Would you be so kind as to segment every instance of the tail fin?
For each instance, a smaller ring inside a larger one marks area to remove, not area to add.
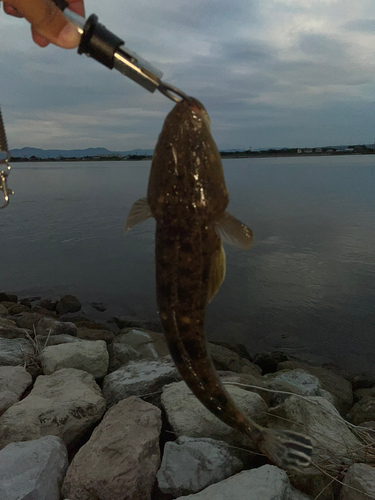
[[[263,438],[260,443],[260,448],[274,463],[287,470],[294,470],[299,471],[300,469],[309,465],[311,461],[313,448],[312,443],[310,438],[302,434],[287,430],[263,428],[262,435]]]

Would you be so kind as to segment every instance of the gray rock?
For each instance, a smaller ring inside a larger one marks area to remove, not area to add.
[[[37,439],[44,435],[54,435],[62,438],[66,444],[70,444],[79,437],[89,428],[100,419],[105,411],[105,401],[101,394],[101,392],[92,375],[83,371],[72,369],[62,369],[50,375],[38,377],[31,392],[26,398],[10,407],[0,418],[0,449],[12,442]]]
[[[64,476],[68,466],[68,455],[67,450],[62,440],[53,436],[46,436],[34,441],[12,443],[8,445],[0,451],[0,496],[1,500],[59,500],[60,496],[59,490]]]
[[[130,346],[124,341],[124,338],[121,334],[118,338],[117,336],[114,341],[108,346],[109,358],[109,372],[112,372],[120,368],[125,365],[131,361],[137,360],[141,358],[141,354],[137,350]]]
[[[37,325],[40,320],[44,317],[43,315],[36,312],[23,312],[15,316],[16,320],[16,324],[19,328],[23,328],[29,330],[33,330]]]
[[[161,403],[166,411],[168,420],[177,436],[200,437],[208,437],[219,440],[222,440],[232,445],[243,447],[252,446],[250,440],[221,421],[200,403],[184,382],[180,382],[164,386],[161,398]],[[227,385],[226,388],[229,393],[245,416],[249,417],[261,425],[265,425],[267,421],[267,412],[268,408],[262,397],[255,393],[247,391],[236,386]]]
[[[198,492],[210,485],[219,482],[240,471],[243,467],[242,463],[233,453],[227,443],[207,438],[197,439],[198,438],[180,437],[174,442],[166,442],[161,466],[157,474],[158,485],[160,490],[166,494],[171,494],[175,497]]]
[[[25,329],[18,328],[15,324],[14,322],[9,319],[3,318],[0,317],[0,337],[5,338],[11,339],[22,338],[26,338]]]
[[[90,305],[95,309],[100,312],[102,312],[106,311],[106,307],[103,303],[91,302]]]
[[[335,406],[336,398],[327,391],[322,388],[319,378],[301,369],[295,369],[293,370],[283,370],[267,376],[266,377],[285,382],[291,386],[296,388],[295,393],[306,396],[322,396]]]
[[[211,343],[208,344],[210,354],[217,370],[228,370],[237,373],[251,373],[255,375],[261,375],[261,369],[256,365],[252,363],[247,359],[243,358],[236,353],[225,347]]]
[[[161,413],[158,408],[135,397],[131,397],[120,402],[109,410],[100,424],[94,431],[89,441],[76,454],[67,472],[62,489],[62,494],[74,500],[91,500],[95,499],[106,500],[150,500],[156,472],[160,462],[159,438],[161,427]]]
[[[17,303],[18,299],[17,295],[6,292],[1,292],[0,295],[0,302],[5,301],[16,303]]]
[[[15,394],[18,399],[24,392],[32,383],[32,377],[23,367],[19,366],[0,366],[0,392],[5,390],[9,390]]]
[[[56,306],[56,310],[58,314],[62,315],[62,314],[78,312],[81,308],[82,306],[80,302],[77,298],[72,295],[64,295],[58,302]]]
[[[0,304],[0,316],[7,316],[9,314],[7,309],[4,305]]]
[[[166,343],[164,335],[160,333],[138,328],[126,328],[121,330],[120,335],[115,339],[119,342],[124,343],[132,347],[139,352],[140,356],[144,359],[158,359],[169,355],[169,350]]]
[[[313,366],[303,362],[287,361],[279,364],[279,370],[282,369],[292,370],[296,368],[300,368],[306,372],[316,376],[320,381],[322,389],[334,396],[335,400],[334,405],[343,417],[344,417],[353,404],[353,392],[351,383],[340,375],[336,370]]]
[[[114,333],[106,329],[100,330],[96,328],[77,327],[77,337],[84,340],[88,340],[92,341],[103,340],[109,345],[114,341],[115,337]]]
[[[17,397],[15,393],[7,389],[3,390],[0,390],[0,416],[9,408],[18,401],[19,398]]]
[[[305,433],[312,438],[314,448],[313,453],[313,462],[318,463],[329,463],[331,467],[340,466],[349,460],[362,460],[365,454],[363,450],[363,446],[351,431],[349,425],[340,415],[334,406],[325,399],[321,397],[306,397],[302,399],[295,396],[291,396],[281,405],[268,411],[277,418],[271,420],[269,425],[278,428],[286,428]]]
[[[20,313],[23,312],[28,312],[30,311],[30,307],[20,304],[14,304],[14,306],[13,306],[8,309],[8,313],[11,315],[15,315]]]
[[[273,373],[277,371],[279,362],[280,363],[288,360],[288,356],[283,353],[279,351],[265,351],[256,354],[252,359],[252,362],[258,365],[261,369],[263,374]]]
[[[286,472],[272,465],[265,465],[259,468],[241,472],[225,480],[210,486],[198,493],[186,496],[180,497],[177,500],[241,500],[311,500],[301,493],[296,491],[291,487]]]
[[[22,305],[25,305],[30,308],[32,307],[32,305],[31,301],[27,298],[24,298],[20,300],[20,304]]]
[[[367,500],[375,497],[375,468],[369,465],[357,463],[349,467],[344,479],[344,485],[341,490],[339,500]]]
[[[57,301],[52,302],[50,299],[44,299],[39,301],[36,304],[37,307],[40,307],[46,310],[52,311],[56,311]]]
[[[268,406],[275,406],[283,402],[292,394],[300,394],[300,390],[295,386],[290,385],[286,381],[263,377],[264,376],[254,376],[250,374],[236,374],[229,372],[219,372],[222,380],[223,384],[235,385],[237,384],[242,388],[248,391],[257,393],[264,399]]]
[[[173,362],[170,357],[166,357],[160,360],[147,360],[133,361],[113,372],[105,377],[103,385],[103,394],[107,401],[109,407],[121,400],[133,395],[142,396],[159,391],[164,385],[181,378]]]
[[[87,341],[81,340],[80,342],[66,343],[54,346],[47,346],[40,355],[40,359],[44,375],[49,375],[63,368],[73,368],[91,373],[95,378],[99,378],[103,377],[107,374],[109,358],[106,344],[103,340],[95,341]]]
[[[48,309],[46,309],[37,305],[31,309],[34,313],[40,314],[43,317],[57,318],[57,313]]]
[[[347,417],[353,424],[358,425],[362,424],[366,422],[375,420],[375,392],[374,388],[370,389],[363,389],[356,391],[356,395],[360,397],[359,401],[355,403],[348,413]]]
[[[42,347],[49,346],[59,345],[61,344],[77,342],[82,342],[82,339],[76,338],[78,337],[62,334],[61,335],[57,335],[45,336],[38,335],[36,338],[39,343]]]
[[[24,339],[8,339],[0,338],[0,366],[16,366],[24,363],[34,354],[34,350],[31,344],[28,340]]]
[[[321,393],[321,387],[319,379],[315,376],[308,373],[300,369],[293,370],[285,370],[277,372],[271,376],[276,379],[285,381],[289,384],[298,388],[301,395],[310,396],[323,396]]]
[[[38,323],[36,329],[36,334],[44,336],[51,335],[59,335],[64,334],[77,337],[77,328],[75,324],[70,322],[65,322],[56,320],[52,318],[47,317],[43,317]]]

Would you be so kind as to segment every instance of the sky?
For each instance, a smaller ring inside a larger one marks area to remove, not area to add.
[[[375,2],[371,0],[236,0],[108,0],[85,0],[86,14],[97,14],[101,23],[126,42],[126,46],[150,62],[164,73],[163,79],[200,100],[210,115],[212,133],[219,149],[302,147],[373,143],[375,139],[374,107],[375,95]],[[151,93],[116,71],[110,70],[88,57],[52,46],[42,49],[33,43],[26,21],[7,16],[0,11],[0,99],[10,148],[33,147],[48,149],[64,149],[104,147],[114,151],[123,151],[139,148],[154,148],[164,120],[174,103],[158,92]]]

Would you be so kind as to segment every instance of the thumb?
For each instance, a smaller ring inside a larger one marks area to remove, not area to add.
[[[74,48],[80,43],[80,36],[76,27],[71,23],[51,0],[10,0],[4,0],[4,7],[10,3],[13,8],[30,22],[33,32],[39,33],[46,39],[56,45],[63,48]]]

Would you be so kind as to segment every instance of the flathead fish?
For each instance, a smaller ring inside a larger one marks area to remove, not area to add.
[[[149,180],[147,197],[137,201],[133,206],[125,224],[126,230],[150,217],[156,218],[156,244],[155,253],[156,265],[157,299],[160,318],[171,355],[183,378],[194,394],[211,412],[228,425],[250,437],[252,443],[278,465],[286,469],[297,469],[309,465],[312,453],[311,439],[306,436],[290,431],[264,428],[243,415],[222,384],[208,352],[204,331],[205,308],[221,286],[225,276],[225,255],[222,245],[222,240],[244,249],[250,248],[253,242],[253,232],[225,210],[229,201],[219,152],[211,135],[209,117],[202,104],[194,98],[179,101],[166,118],[154,152]]]

